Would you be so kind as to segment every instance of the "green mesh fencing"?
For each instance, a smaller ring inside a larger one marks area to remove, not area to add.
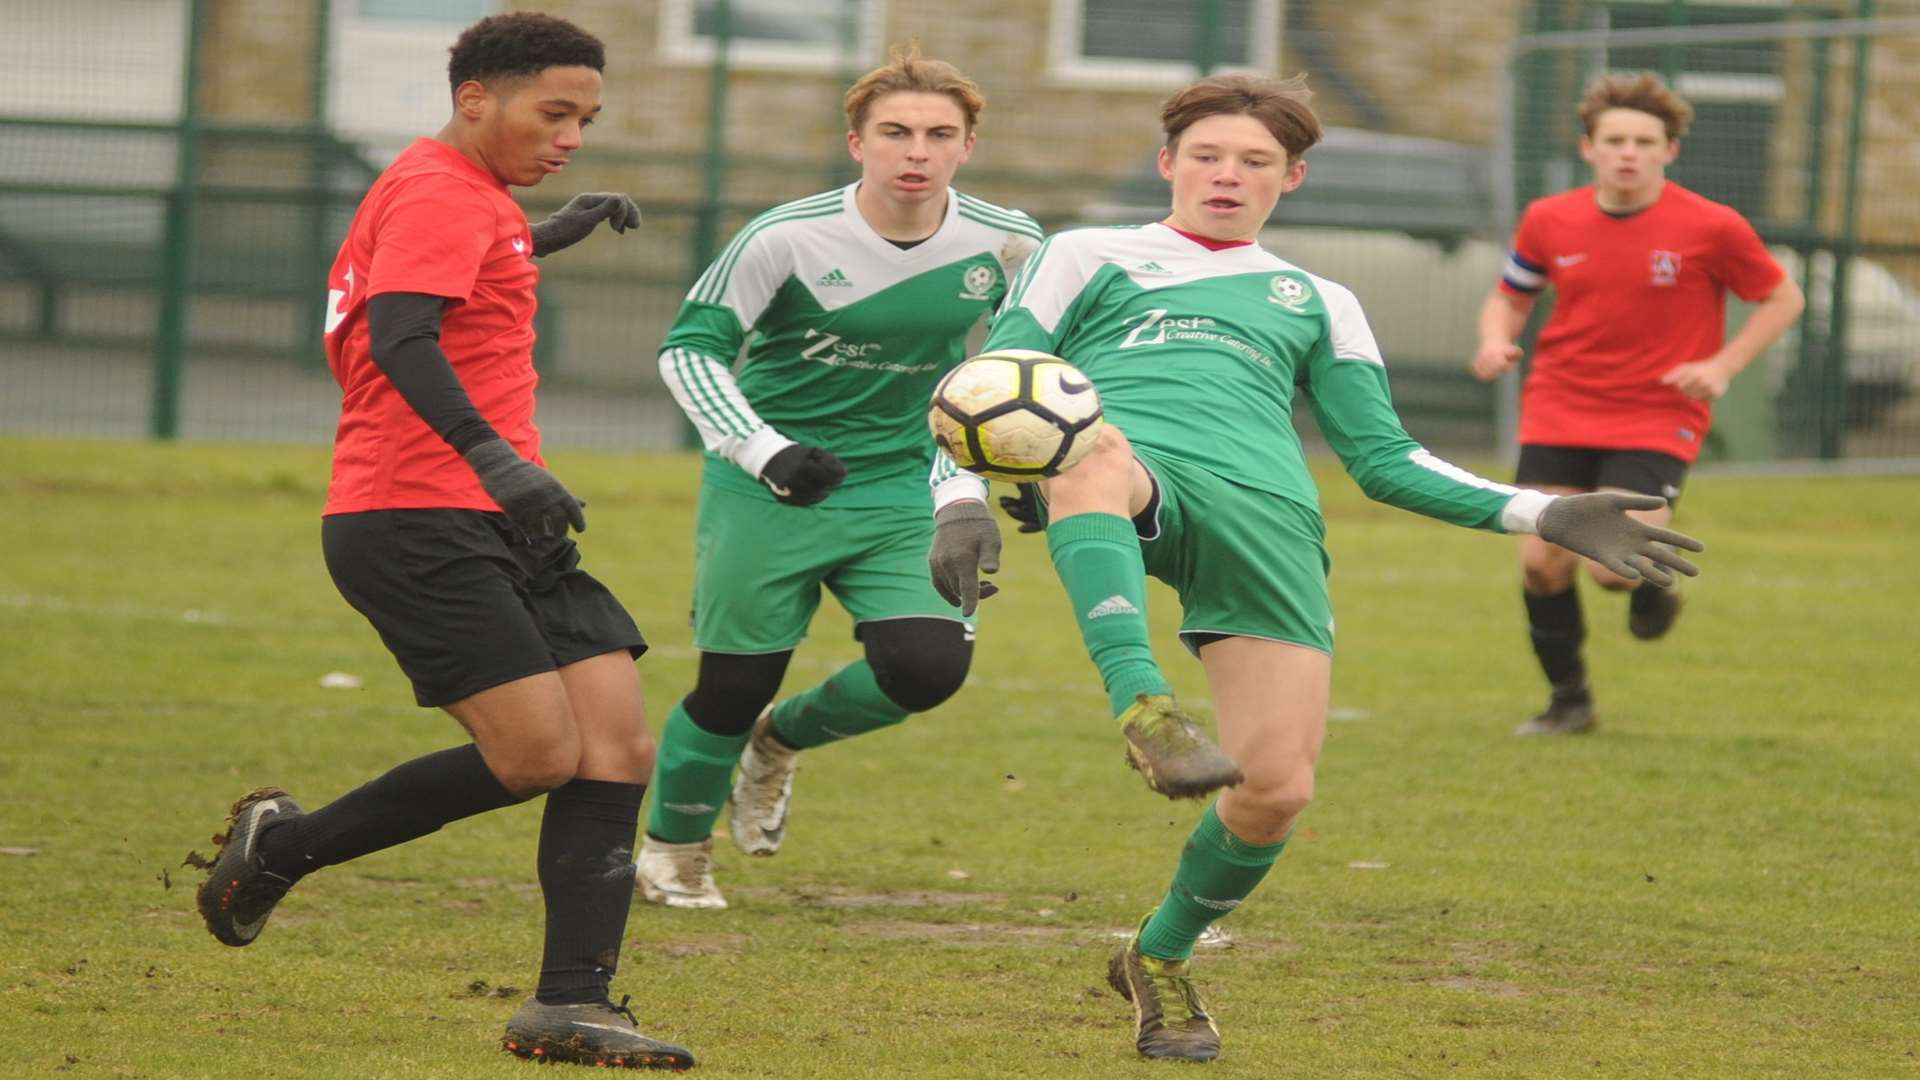
[[[1528,0],[1439,5],[1407,0],[981,0],[968,6],[901,0],[69,0],[11,11],[0,64],[0,432],[318,442],[329,438],[339,401],[319,350],[327,268],[365,186],[410,138],[433,133],[446,116],[445,47],[473,17],[512,6],[566,15],[607,41],[606,112],[568,172],[517,196],[536,219],[580,190],[628,190],[646,214],[638,234],[601,236],[544,263],[537,361],[543,372],[542,427],[553,446],[680,446],[687,430],[657,377],[653,355],[689,281],[733,232],[760,209],[854,179],[840,100],[849,81],[909,38],[978,79],[989,98],[976,151],[957,183],[973,195],[1030,212],[1047,228],[1161,217],[1168,199],[1154,166],[1160,100],[1200,70],[1309,71],[1329,137],[1311,153],[1307,187],[1282,201],[1265,241],[1280,255],[1355,289],[1375,324],[1409,428],[1434,445],[1483,449],[1497,445],[1497,393],[1465,375],[1478,303],[1497,274],[1515,200],[1581,179],[1569,156],[1571,97],[1594,64],[1670,68],[1691,78],[1703,116],[1675,175],[1748,211],[1824,302],[1721,412],[1730,455],[1768,457],[1914,454],[1909,294],[1916,270],[1900,223],[1906,191],[1904,71],[1918,68],[1909,31],[1880,28],[1817,42],[1784,30],[1858,14],[1857,6],[1544,3]],[[1683,11],[1688,26],[1760,19],[1782,25],[1778,38],[1609,45],[1548,43],[1521,35],[1573,30],[1666,29]],[[1899,114],[1886,130],[1849,135],[1862,102]]]

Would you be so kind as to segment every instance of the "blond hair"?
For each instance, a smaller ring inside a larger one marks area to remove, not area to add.
[[[1615,108],[1629,109],[1652,115],[1663,122],[1668,140],[1676,140],[1685,134],[1694,114],[1693,108],[1657,74],[1643,71],[1638,73],[1605,75],[1593,81],[1586,89],[1578,105],[1578,114],[1587,136],[1592,137],[1602,113]]]
[[[886,95],[901,92],[916,92],[948,95],[961,109],[965,118],[965,129],[970,134],[986,104],[979,86],[948,62],[924,57],[916,38],[904,49],[897,46],[890,50],[889,62],[863,75],[846,93],[844,103],[850,129],[857,132],[861,129],[874,102]]]
[[[1161,121],[1169,149],[1175,147],[1182,133],[1195,122],[1213,115],[1249,115],[1262,123],[1287,152],[1289,158],[1296,158],[1322,139],[1323,129],[1309,103],[1313,95],[1303,74],[1282,78],[1243,74],[1212,76],[1192,83],[1173,94],[1162,106]]]

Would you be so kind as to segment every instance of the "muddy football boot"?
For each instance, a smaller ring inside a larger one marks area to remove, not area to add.
[[[1136,1048],[1143,1058],[1202,1062],[1215,1060],[1221,1053],[1221,1038],[1190,976],[1188,960],[1165,960],[1142,955],[1138,950],[1138,933],[1112,956],[1108,966],[1108,983],[1134,1006],[1136,1017]]]
[[[711,872],[713,844],[712,836],[700,841],[678,844],[664,842],[647,835],[644,839],[636,867],[636,882],[642,899],[649,903],[671,907],[695,909],[725,909],[728,903],[717,887]]]
[[[292,881],[267,870],[256,848],[261,831],[271,821],[304,813],[284,790],[264,787],[244,795],[231,809],[227,831],[204,883],[197,892],[197,905],[211,933],[223,944],[238,947],[250,944],[259,934],[272,911],[292,886]]]
[[[1676,621],[1684,604],[1684,598],[1677,588],[1664,588],[1644,582],[1630,592],[1628,625],[1631,635],[1642,640],[1655,640],[1664,636]]]
[[[607,1002],[571,1005],[546,1005],[530,998],[508,1022],[502,1049],[524,1059],[545,1062],[560,1062],[599,1067],[669,1069],[678,1071],[693,1068],[695,1057],[683,1047],[649,1038],[637,1031],[635,1015],[627,1008],[628,996],[617,1006]]]
[[[728,802],[730,835],[741,851],[752,856],[771,856],[778,851],[784,837],[799,752],[779,742],[772,733],[769,709],[760,716],[740,759],[738,773]]]
[[[1151,789],[1170,798],[1199,798],[1219,788],[1240,784],[1244,776],[1229,757],[1205,735],[1196,722],[1177,706],[1170,695],[1141,695],[1119,718],[1127,745],[1128,763],[1140,772]]]

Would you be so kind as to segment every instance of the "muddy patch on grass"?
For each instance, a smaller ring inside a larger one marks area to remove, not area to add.
[[[659,941],[633,940],[628,947],[643,955],[657,957],[680,958],[703,956],[728,956],[742,954],[748,943],[748,937],[738,934],[727,934],[692,940]]]
[[[960,946],[997,947],[1008,945],[1066,945],[1109,950],[1115,941],[1123,941],[1132,936],[1132,928],[1105,928],[1081,926],[1042,926],[971,922],[937,923],[903,920],[877,919],[847,925],[848,929],[863,937],[882,940],[920,940]],[[1262,955],[1297,953],[1302,947],[1292,942],[1236,937],[1224,953]]]

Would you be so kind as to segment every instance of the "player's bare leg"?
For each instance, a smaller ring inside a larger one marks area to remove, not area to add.
[[[1192,946],[1208,926],[1242,902],[1264,877],[1313,794],[1314,772],[1324,737],[1332,659],[1324,652],[1284,643],[1231,636],[1202,646],[1200,655],[1218,711],[1222,745],[1246,775],[1243,782],[1223,792],[1187,842],[1169,895],[1109,964],[1109,982],[1136,1007],[1136,1049],[1150,1058],[1204,1061],[1219,1056],[1221,1039],[1190,970]]]
[[[1240,780],[1234,764],[1173,701],[1171,691],[1152,654],[1147,634],[1145,580],[1138,539],[1131,520],[1151,499],[1152,481],[1121,431],[1108,424],[1094,449],[1071,469],[1044,482],[1049,508],[1048,547],[1072,602],[1090,656],[1098,667],[1126,741],[1128,760],[1155,791],[1172,798],[1197,797]]]

